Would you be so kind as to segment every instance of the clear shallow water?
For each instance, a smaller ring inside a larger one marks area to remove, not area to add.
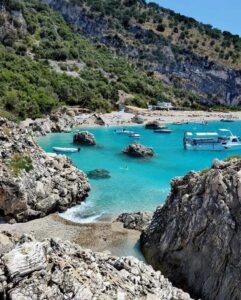
[[[102,180],[90,180],[92,189],[88,198],[81,206],[73,207],[63,214],[62,216],[75,222],[86,223],[96,221],[96,220],[115,216],[123,212],[152,211],[159,205],[164,202],[170,189],[169,183],[172,177],[183,175],[191,170],[198,170],[210,167],[212,161],[216,158],[223,159],[231,155],[241,154],[241,151],[226,151],[221,152],[207,151],[184,151],[182,141],[185,130],[204,131],[215,131],[220,128],[227,128],[232,130],[234,134],[241,136],[241,122],[228,123],[210,122],[207,126],[192,124],[180,126],[169,126],[175,130],[172,134],[156,134],[151,130],[147,130],[142,127],[131,127],[131,129],[141,134],[140,143],[153,148],[157,155],[154,159],[135,159],[127,157],[121,153],[122,149],[134,140],[126,136],[118,135],[113,132],[118,127],[87,129],[96,136],[98,147],[81,147],[80,153],[73,153],[68,155],[76,166],[80,169],[86,172],[96,169],[105,169],[110,172],[111,178]],[[42,137],[38,138],[38,142],[43,149],[47,152],[53,152],[52,147],[56,146],[63,147],[72,147],[73,132],[71,133],[55,133]]]

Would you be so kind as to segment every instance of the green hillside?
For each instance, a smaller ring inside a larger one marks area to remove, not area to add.
[[[209,25],[198,22],[192,18],[186,17],[182,15],[161,7],[153,2],[147,3],[141,0],[104,0],[100,1],[96,0],[70,0],[70,2],[84,8],[84,9],[93,20],[99,16],[103,16],[110,21],[109,27],[119,31],[123,27],[126,29],[134,25],[153,32],[153,40],[163,37],[179,48],[191,51],[204,57],[207,56],[208,58],[228,67],[239,69],[241,68],[241,39],[238,35],[234,35],[229,32],[220,30]]]
[[[36,1],[15,1],[5,1],[5,6],[0,13],[1,44],[0,49],[0,102],[2,113],[5,111],[20,118],[33,117],[38,117],[49,112],[54,108],[64,103],[70,105],[78,105],[95,110],[109,111],[115,109],[118,99],[118,90],[123,91],[134,96],[128,103],[142,107],[146,107],[147,103],[154,103],[161,99],[168,99],[183,104],[186,100],[186,105],[196,107],[196,97],[191,93],[162,84],[152,73],[147,73],[131,64],[115,56],[103,45],[95,44],[75,33],[71,27],[66,23],[61,15]]]

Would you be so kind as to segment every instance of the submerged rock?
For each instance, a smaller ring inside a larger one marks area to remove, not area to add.
[[[153,157],[155,154],[152,148],[146,147],[142,145],[139,143],[132,143],[123,150],[123,154],[124,153],[128,155],[134,157]]]
[[[107,179],[111,178],[110,173],[110,172],[104,169],[97,169],[87,172],[87,176],[92,179]]]
[[[83,132],[79,132],[74,135],[73,141],[74,143],[78,143],[80,144],[92,146],[92,145],[96,145],[96,143],[95,136],[91,133],[87,131],[81,131]]]
[[[183,177],[175,178],[171,183],[171,192],[164,206],[157,209],[150,224],[141,236],[141,244],[143,252],[148,262],[157,269],[161,269],[164,274],[177,286],[184,286],[196,296],[205,299],[219,300],[230,299],[241,299],[241,288],[240,284],[241,272],[240,256],[241,242],[241,159],[233,159],[225,162],[215,161],[211,169],[198,172],[192,172]]]
[[[149,266],[133,257],[123,258],[118,258],[102,253],[96,253],[89,250],[84,250],[77,245],[69,242],[55,239],[47,239],[42,242],[37,241],[30,236],[23,236],[12,250],[1,256],[0,261],[0,295],[1,299],[47,299],[51,300],[62,299],[81,299],[86,300],[103,299],[150,299],[171,300],[175,299],[184,300],[191,300],[190,296],[182,291],[174,287],[160,272],[156,272]]]
[[[22,222],[41,217],[54,212],[61,212],[72,206],[79,204],[86,198],[90,187],[85,174],[72,165],[72,162],[66,156],[58,155],[53,156],[45,153],[35,142],[27,130],[19,127],[15,124],[4,119],[0,118],[0,138],[2,141],[0,145],[0,210],[7,220]]]
[[[153,213],[142,212],[138,212],[136,213],[124,213],[118,216],[117,221],[121,222],[124,224],[124,228],[137,230],[141,231],[147,227],[151,221]]]

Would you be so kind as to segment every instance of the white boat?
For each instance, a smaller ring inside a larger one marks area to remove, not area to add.
[[[184,135],[183,143],[184,145],[184,149],[189,150],[202,150],[211,151],[234,150],[241,150],[241,139],[233,134],[230,130],[226,129],[219,129],[218,132],[195,132],[197,133],[190,132],[186,132]]]
[[[57,147],[53,147],[53,149],[55,152],[66,153],[70,153],[79,152],[80,150],[80,148],[71,148]]]
[[[131,138],[140,138],[141,136],[141,135],[137,133],[133,133],[128,136]]]
[[[222,122],[226,122],[230,123],[236,121],[233,119],[224,118],[224,119],[219,120]]]
[[[155,133],[159,133],[162,134],[160,133],[168,134],[173,132],[174,131],[168,128],[163,128],[162,129],[158,129],[154,130]]]
[[[123,129],[119,130],[115,130],[116,135],[117,134],[124,135],[129,135],[134,134],[134,132],[129,130]]]
[[[182,122],[177,122],[171,123],[174,125],[185,125],[189,123],[186,121],[180,121]]]

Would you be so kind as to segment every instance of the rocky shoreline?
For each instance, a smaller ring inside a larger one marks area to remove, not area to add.
[[[155,272],[152,268],[135,258],[120,258],[111,256],[106,253],[96,253],[89,250],[84,250],[76,244],[72,244],[69,240],[82,245],[104,251],[108,249],[116,249],[123,245],[123,240],[133,239],[135,242],[139,237],[139,232],[126,230],[118,223],[89,224],[82,227],[64,220],[57,216],[51,215],[55,212],[61,212],[72,206],[79,204],[87,197],[90,187],[86,175],[73,166],[70,160],[64,156],[46,154],[34,141],[32,127],[27,129],[0,117],[0,171],[1,176],[0,185],[0,207],[2,217],[11,224],[0,224],[0,297],[4,299],[37,299],[46,297],[50,299],[148,299],[191,299],[188,294],[176,288],[159,272]],[[27,232],[36,236],[38,240],[31,236],[26,235]],[[64,241],[58,240],[60,236]],[[47,131],[41,131],[44,135]]]
[[[88,111],[84,111],[80,108],[76,107],[63,107],[53,112],[51,115],[41,119],[34,120],[30,119],[20,122],[20,127],[27,129],[33,132],[33,135],[37,137],[53,132],[69,132],[75,128],[83,128],[103,126],[134,126],[157,122],[160,124],[166,123],[187,122],[200,122],[219,121],[222,119],[226,119],[241,120],[241,113],[240,111],[229,113],[219,112],[193,111],[150,111],[146,109],[140,109],[133,107],[128,107],[126,112],[115,112],[103,114],[99,113],[91,113]]]
[[[87,197],[90,187],[86,175],[75,167],[73,166],[71,161],[65,156],[57,155],[55,156],[47,154],[35,143],[30,131],[23,129],[15,124],[0,117],[0,172],[1,176],[0,187],[0,202],[1,214],[7,221],[14,222],[24,222],[33,219],[45,216],[54,212],[62,212],[71,207],[81,203]]]
[[[240,278],[241,274],[240,259],[241,224],[240,220],[241,198],[241,158],[234,158],[223,161],[214,161],[212,168],[199,172],[191,172],[185,176],[173,179],[171,183],[171,192],[164,206],[157,209],[150,224],[141,235],[141,245],[145,258],[154,268],[162,271],[176,286],[184,287],[196,297],[217,300],[241,298]]]
[[[132,257],[122,258],[117,258],[105,253],[96,253],[89,250],[85,250],[75,244],[57,239],[46,239],[40,242],[36,240],[32,236],[26,235],[17,240],[7,234],[6,239],[11,239],[12,246],[7,253],[3,254],[0,259],[0,295],[3,299],[6,297],[13,300],[22,299],[81,299],[85,300],[114,299],[161,299],[170,300],[175,299],[186,300],[191,299],[188,294],[176,288],[159,272],[155,272],[152,268]]]
[[[45,296],[49,299],[80,299],[80,294],[83,299],[191,299],[189,295],[178,288],[182,288],[196,298],[221,300],[226,299],[239,299],[241,295],[238,280],[241,274],[239,253],[241,236],[239,217],[241,198],[241,160],[235,157],[224,162],[216,160],[211,169],[198,172],[192,172],[183,177],[173,179],[171,192],[164,206],[157,209],[154,215],[140,212],[131,214],[123,213],[115,221],[81,225],[64,220],[53,212],[61,212],[85,200],[90,189],[86,175],[73,166],[71,161],[66,156],[46,154],[35,142],[33,136],[66,129],[66,120],[52,121],[54,125],[50,128],[27,124],[17,125],[0,117],[0,213],[10,224],[0,224],[0,295],[12,299],[32,299]],[[111,255],[108,250],[117,255],[120,247],[128,247],[139,239],[141,233],[141,246],[146,259],[157,271],[135,258],[118,258]],[[72,120],[68,128],[75,127]],[[63,128],[59,127],[58,122],[63,122]],[[92,251],[103,251],[98,253]],[[88,248],[92,250],[82,250]],[[74,265],[69,262],[74,261]]]

